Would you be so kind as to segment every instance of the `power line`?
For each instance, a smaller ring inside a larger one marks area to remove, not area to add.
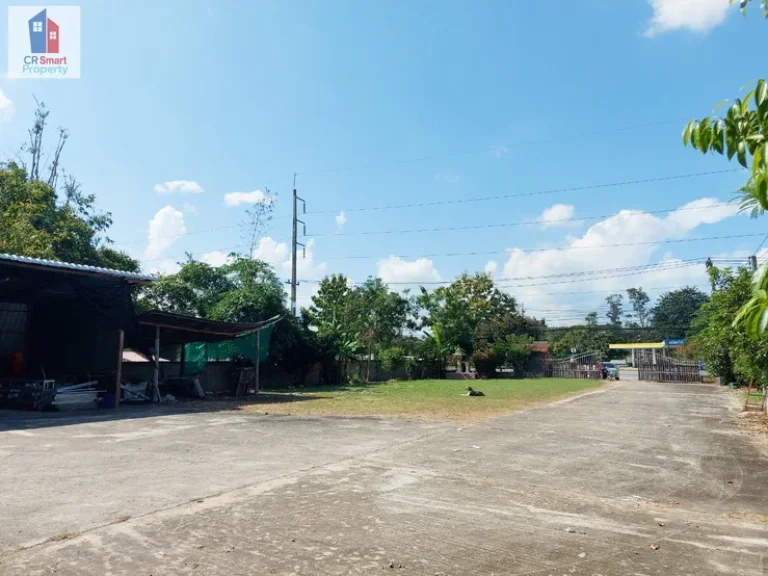
[[[564,252],[578,250],[608,249],[632,246],[695,242],[702,241],[738,239],[761,236],[767,233],[760,233],[678,239],[671,239],[651,241],[583,246],[577,246],[542,248],[528,248],[518,249],[527,253],[548,252]],[[352,255],[324,258],[324,260],[349,260],[372,259],[391,257],[404,258],[462,257],[471,256],[488,256],[508,253],[509,250],[486,251],[420,254],[421,255],[405,254],[384,256],[380,255]],[[148,262],[172,259],[172,256],[152,259],[144,259],[140,262]],[[274,262],[264,262],[271,263],[281,263],[287,260],[281,260]]]
[[[505,228],[544,223],[551,224],[602,219],[618,215],[618,213],[605,214],[571,218],[548,219],[540,218],[496,224],[488,224],[461,226],[414,229],[374,231],[344,232],[312,234],[314,238],[320,237],[382,235],[403,234],[412,233],[449,232],[484,229]],[[664,209],[646,211],[636,210],[622,216],[627,217],[697,210],[709,210],[734,204],[733,201],[717,205],[688,207]]]
[[[547,292],[543,293],[539,291],[515,293],[516,296],[531,296],[529,295],[546,296],[573,295],[590,294],[608,294],[615,293],[623,289],[615,289],[613,290],[601,290],[579,291],[572,291],[564,292],[560,291],[554,292]],[[686,287],[689,285],[683,286],[670,286],[645,289],[645,292],[667,290],[674,290]],[[712,288],[708,285],[693,285],[692,288]]]
[[[721,236],[704,237],[681,239],[671,239],[652,241],[596,245],[590,246],[578,246],[543,248],[525,248],[519,250],[530,253],[556,251],[567,252],[565,251],[600,249],[645,245],[651,245],[673,243],[680,243],[715,240],[721,240],[745,238],[765,235],[765,233],[761,233]],[[485,256],[491,255],[506,254],[508,250],[497,251],[452,253],[438,253],[415,255],[393,255],[399,258],[419,258],[442,257]],[[325,258],[325,260],[368,259],[382,258],[382,256],[372,255],[349,255],[345,256]]]
[[[754,254],[756,255],[762,248],[768,240],[768,233],[764,238],[761,243],[755,251]]]
[[[496,282],[515,280],[533,280],[582,276],[593,274],[603,274],[609,272],[618,272],[642,270],[644,272],[679,268],[695,264],[703,264],[705,257],[700,258],[677,261],[662,262],[654,264],[639,265],[627,267],[590,270],[567,272],[549,275],[529,276],[507,277],[498,277],[492,278]],[[449,281],[403,281],[385,282],[389,285],[445,285],[452,284],[453,280]],[[313,283],[318,283],[318,280],[313,280],[303,279],[302,282]],[[361,285],[365,282],[357,282],[347,281],[351,285]]]
[[[497,195],[481,197],[406,204],[387,205],[368,207],[339,208],[331,210],[324,210],[308,212],[307,215],[337,213],[342,210],[346,212],[354,212],[432,207],[436,206],[488,201],[532,196],[553,194],[565,192],[574,192],[618,187],[677,180],[730,173],[741,172],[744,168],[732,168],[715,171],[691,173],[676,175],[627,181],[543,190],[528,192]]]
[[[425,156],[344,167],[318,169],[298,172],[298,175],[303,176],[327,174],[361,170],[370,170],[394,165],[411,164],[420,162],[483,154],[494,154],[499,156],[505,153],[510,149],[526,146],[566,141],[642,129],[675,123],[684,124],[685,120],[667,120],[590,132],[559,136],[555,138],[551,138],[522,141],[505,146],[495,146],[467,151]]]

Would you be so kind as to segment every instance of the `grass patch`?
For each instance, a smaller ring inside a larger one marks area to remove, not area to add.
[[[444,380],[393,381],[355,386],[320,387],[297,390],[269,391],[240,409],[249,412],[267,412],[271,414],[298,414],[352,416],[387,416],[471,422],[499,416],[535,405],[576,394],[601,386],[605,382],[597,380],[543,378],[527,380],[495,380],[473,381]],[[467,397],[462,395],[468,385],[485,393],[485,397]]]

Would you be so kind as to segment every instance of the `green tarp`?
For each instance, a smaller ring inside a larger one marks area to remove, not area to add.
[[[232,339],[216,343],[208,343],[202,342],[186,344],[184,358],[184,373],[188,375],[202,372],[209,361],[228,361],[237,356],[241,356],[255,362],[256,358],[256,336],[260,335],[259,349],[260,353],[260,363],[268,358],[271,335],[276,323],[272,323],[258,331]]]

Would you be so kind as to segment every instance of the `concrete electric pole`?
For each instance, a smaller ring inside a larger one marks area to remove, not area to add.
[[[303,228],[303,235],[306,236],[306,223],[298,219],[298,201],[301,201],[303,206],[303,213],[306,213],[306,202],[301,198],[297,196],[296,183],[296,176],[294,173],[293,204],[292,241],[292,264],[291,287],[291,311],[294,316],[296,315],[297,279],[297,250],[298,246],[302,247],[304,258],[305,256],[305,244],[298,242],[298,224],[302,224]]]

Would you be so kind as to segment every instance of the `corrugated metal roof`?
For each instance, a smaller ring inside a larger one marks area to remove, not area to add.
[[[96,274],[103,275],[135,282],[151,282],[155,280],[153,276],[116,270],[93,266],[69,263],[65,262],[7,254],[0,253],[0,265],[4,262],[14,263],[29,266],[71,271],[76,273],[87,274]]]

